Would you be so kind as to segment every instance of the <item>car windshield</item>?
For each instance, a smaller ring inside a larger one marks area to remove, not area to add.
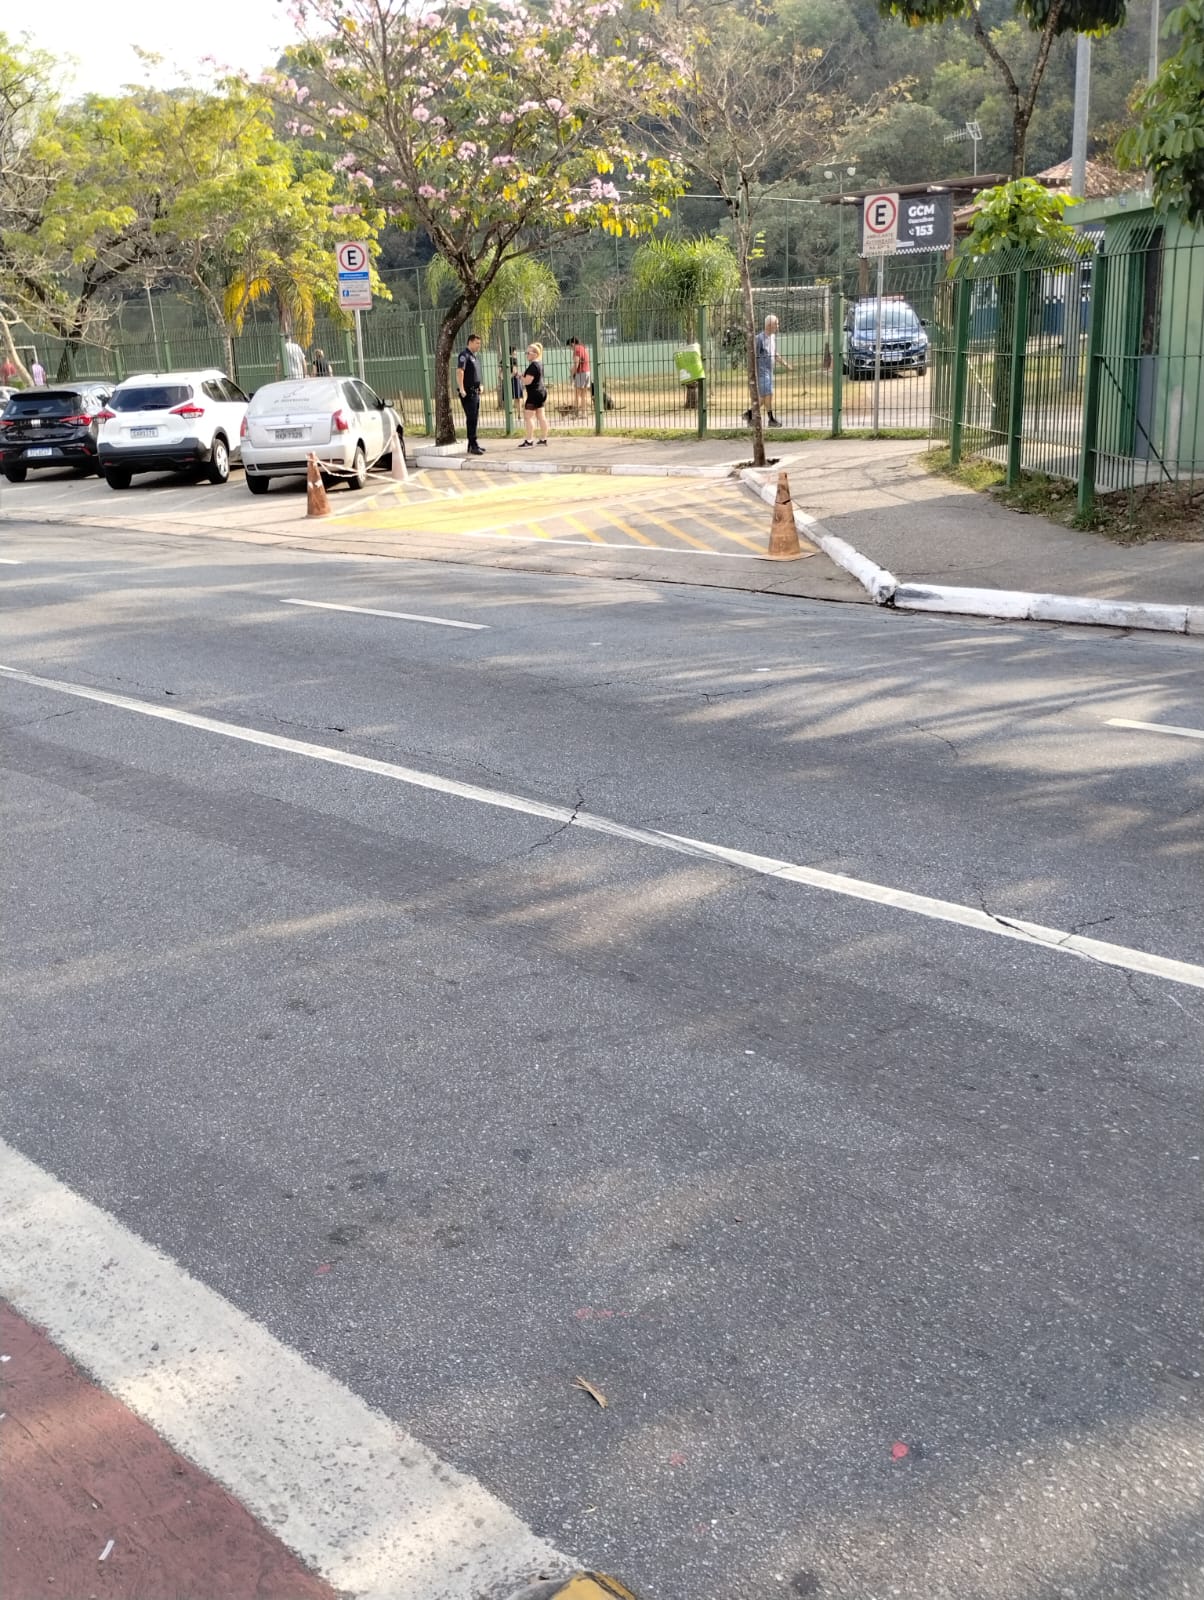
[[[114,391],[109,402],[110,409],[116,412],[132,412],[165,411],[189,401],[191,391],[188,385],[174,384],[159,385],[133,387]]]
[[[56,417],[80,412],[83,408],[82,398],[77,392],[63,391],[38,391],[34,393],[13,395],[8,407],[9,415],[13,417],[35,417],[51,416]]]
[[[345,404],[345,399],[339,386],[323,379],[268,384],[258,390],[251,401],[250,412],[256,416],[275,413],[323,410],[334,410]]]
[[[912,333],[917,332],[922,325],[914,312],[908,308],[887,305],[882,308],[882,325],[884,330]],[[855,324],[856,330],[873,332],[876,325],[876,307],[860,308],[856,313]]]

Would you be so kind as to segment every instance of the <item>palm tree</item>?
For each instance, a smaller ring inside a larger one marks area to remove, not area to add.
[[[489,286],[482,294],[472,314],[472,327],[487,343],[495,322],[509,314],[523,312],[537,326],[546,322],[555,310],[560,300],[560,289],[552,270],[544,263],[528,255],[504,260]],[[445,291],[459,288],[459,282],[453,270],[442,256],[434,256],[427,270],[426,281],[432,302],[436,302]]]
[[[693,339],[697,308],[729,299],[739,287],[739,265],[728,239],[720,236],[701,236],[692,238],[667,237],[649,240],[636,251],[632,264],[634,292],[680,319],[681,338],[688,344]],[[685,385],[685,409],[698,409],[698,384],[693,381]]]

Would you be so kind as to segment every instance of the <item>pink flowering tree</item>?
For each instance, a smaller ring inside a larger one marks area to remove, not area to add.
[[[553,237],[598,230],[635,235],[656,227],[682,189],[677,167],[671,157],[647,155],[634,131],[641,120],[668,112],[675,81],[644,27],[645,13],[625,0],[542,0],[530,6],[517,0],[297,0],[292,13],[305,41],[290,51],[288,70],[275,79],[275,93],[338,153],[332,165],[400,227],[423,230],[453,276],[456,291],[443,316],[436,344],[437,370],[446,377],[457,336],[505,262],[543,248]],[[436,385],[437,442],[456,439],[448,384]]]

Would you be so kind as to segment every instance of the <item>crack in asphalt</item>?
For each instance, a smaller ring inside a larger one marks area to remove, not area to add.
[[[926,726],[918,721],[910,721],[907,725],[915,731],[942,742],[956,757],[960,757],[960,747],[946,736]]]

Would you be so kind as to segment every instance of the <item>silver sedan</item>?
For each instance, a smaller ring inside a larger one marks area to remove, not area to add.
[[[357,378],[318,377],[270,383],[255,391],[242,426],[241,450],[247,488],[256,495],[267,492],[271,477],[304,477],[309,453],[315,454],[327,487],[340,480],[357,489],[364,487],[370,467],[404,446],[403,424],[394,410]]]

